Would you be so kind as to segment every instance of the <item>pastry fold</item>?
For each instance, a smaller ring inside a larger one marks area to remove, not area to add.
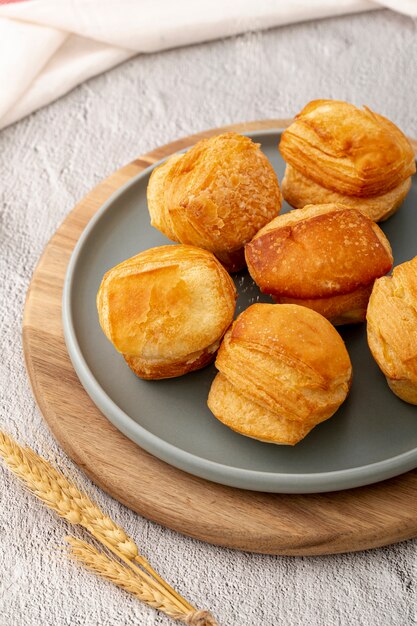
[[[106,336],[123,356],[131,369],[141,378],[154,379],[178,376],[202,367],[214,359],[215,353],[225,332],[232,321],[235,309],[236,291],[230,276],[214,256],[208,251],[185,245],[168,245],[147,250],[123,262],[106,273],[97,294],[97,306],[100,324]]]
[[[237,271],[244,266],[243,246],[254,236],[257,231],[279,213],[282,202],[278,181],[272,166],[257,144],[247,137],[231,132],[200,141],[185,153],[175,155],[154,170],[149,181],[147,196],[152,225],[163,233],[171,240],[204,248],[214,253],[229,271]]]
[[[358,210],[370,219],[376,222],[384,221],[393,215],[401,205],[410,190],[411,184],[411,177],[409,177],[392,190],[379,196],[360,197],[343,194],[328,189],[308,178],[292,166],[287,164],[284,177],[282,181],[282,191],[286,201],[294,208],[300,209],[309,204],[320,204],[333,203],[342,204],[347,207]]]
[[[335,324],[358,322],[365,320],[367,304],[375,279],[386,274],[391,269],[393,261],[390,245],[382,230],[372,221],[356,210],[338,204],[311,205],[277,217],[261,230],[246,247],[245,252],[249,272],[263,293],[271,294],[279,303],[293,303],[309,307],[319,312]]]
[[[350,387],[352,370],[350,360],[343,341],[332,325],[319,314],[309,309],[295,305],[254,304],[240,315],[226,334],[217,355],[216,366],[219,371],[209,393],[208,406],[216,417],[232,429],[246,436],[276,444],[293,445],[303,439],[314,426],[332,416],[345,399]]]
[[[391,389],[395,394],[405,401],[417,405],[417,256],[415,258],[394,268],[392,276],[381,278],[375,282],[369,303],[367,314],[367,330],[369,347],[377,363],[384,374]]]
[[[343,202],[345,196],[352,199],[345,203],[361,210],[376,221],[385,219],[396,210],[407,193],[410,184],[405,182],[416,172],[414,153],[410,142],[395,124],[366,107],[362,110],[349,103],[333,100],[316,100],[309,103],[296,117],[293,123],[283,132],[279,148],[284,160],[296,171],[287,170],[283,182],[283,197],[295,208],[312,203]],[[360,203],[368,199],[373,199],[368,202]]]

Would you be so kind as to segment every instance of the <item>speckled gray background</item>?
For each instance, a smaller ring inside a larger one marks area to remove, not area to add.
[[[61,456],[32,398],[23,363],[21,344],[21,323],[25,293],[38,257],[51,235],[71,208],[87,191],[116,168],[158,145],[206,128],[239,121],[291,115],[313,97],[344,98],[358,104],[365,103],[396,121],[408,134],[417,136],[417,29],[412,20],[386,11],[292,26],[137,58],[83,85],[60,100],[0,133],[0,380],[1,390],[0,425],[30,444]],[[185,538],[139,517],[91,487],[110,512],[133,535],[156,568],[197,606],[210,608],[223,626],[403,626],[417,624],[416,604],[417,542],[412,541],[388,548],[355,554],[313,558],[282,558],[232,552]],[[22,491],[13,478],[0,466],[0,626],[113,626],[117,625],[166,626],[172,622],[68,562],[59,550],[66,527]]]

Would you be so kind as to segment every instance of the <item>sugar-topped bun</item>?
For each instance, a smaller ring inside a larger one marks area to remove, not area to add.
[[[416,170],[413,150],[411,144],[397,126],[384,117],[375,113],[366,107],[362,110],[346,102],[331,100],[316,100],[309,103],[296,117],[294,122],[283,132],[279,148],[281,153],[288,165],[282,185],[284,198],[296,209],[312,203],[340,202],[359,210],[375,221],[386,219],[399,207],[410,187],[410,177]]]
[[[107,337],[124,357],[130,368],[141,378],[152,379],[175,377],[200,368],[213,360],[215,353],[226,330],[232,322],[235,308],[236,292],[233,282],[224,268],[210,252],[192,246],[182,245],[168,245],[147,250],[123,262],[106,273],[97,295],[97,307],[101,326]]]
[[[417,405],[417,256],[415,258],[394,268],[392,276],[381,278],[375,282],[369,303],[367,318],[368,343],[374,358],[385,375],[392,391],[404,401]]]
[[[389,242],[379,227],[360,212],[338,204],[311,205],[277,217],[261,230],[247,246],[245,252],[249,272],[262,291],[272,295],[277,302],[299,304],[316,310],[335,324],[340,324],[364,321],[367,305],[374,281],[391,269],[393,261]]]
[[[268,159],[251,139],[232,132],[200,141],[185,153],[172,156],[152,173],[148,187],[148,204],[152,225],[174,241],[195,245],[213,252],[229,271],[237,271],[244,266],[243,245],[250,241],[257,231],[279,213],[282,199],[276,175]]]
[[[216,366],[219,372],[214,380],[209,394],[208,405],[215,416],[230,428],[249,437],[277,444],[294,445],[306,436],[314,426],[332,416],[345,399],[349,391],[352,372],[350,360],[343,341],[332,325],[322,316],[308,308],[292,305],[253,304],[240,315],[226,334],[217,355]]]

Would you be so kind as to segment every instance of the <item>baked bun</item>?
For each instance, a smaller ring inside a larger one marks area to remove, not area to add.
[[[195,245],[213,252],[229,271],[237,271],[244,266],[243,245],[251,240],[257,231],[279,213],[282,201],[277,177],[270,163],[257,144],[247,137],[231,132],[200,141],[185,153],[174,155],[154,170],[150,178],[147,195],[152,225],[174,241]]]
[[[295,208],[299,209],[309,204],[316,204],[337,203],[359,211],[375,222],[384,221],[396,212],[409,192],[411,185],[411,177],[409,177],[392,190],[380,196],[366,197],[359,198],[355,196],[344,195],[326,188],[308,178],[289,164],[287,164],[284,178],[282,182],[283,193],[286,201]]]
[[[340,324],[364,321],[368,301],[375,279],[386,274],[392,267],[393,260],[389,242],[379,227],[360,212],[337,204],[311,205],[277,217],[264,227],[246,247],[246,259],[250,274],[262,291],[272,295],[277,302],[299,304],[314,309],[335,324]]]
[[[411,144],[403,133],[392,122],[366,108],[362,110],[346,102],[330,100],[316,100],[309,103],[296,117],[293,123],[283,132],[279,148],[282,155],[288,165],[282,182],[283,196],[293,207],[298,208],[313,203],[339,202],[359,210],[375,221],[385,220],[396,211],[410,188],[410,176],[416,172],[414,153]]]
[[[211,387],[207,403],[216,418],[235,431],[252,438],[277,444],[294,445],[306,436],[314,426],[332,416],[346,398],[350,387],[352,371],[350,360],[343,341],[332,325],[318,313],[304,307],[288,305],[253,304],[240,315],[226,334],[217,355],[216,366],[219,371]]]
[[[214,256],[209,252],[195,247],[183,245],[168,245],[147,250],[121,263],[105,274],[97,295],[97,306],[100,324],[106,336],[124,357],[129,366],[140,378],[155,379],[175,377],[205,366],[212,360],[223,336],[233,319],[235,307],[236,291],[230,276]]]
[[[415,258],[396,267],[393,271],[392,276],[381,278],[375,282],[369,303],[367,314],[367,330],[369,347],[378,365],[385,375],[389,386],[394,393],[406,402],[417,405],[417,256]]]

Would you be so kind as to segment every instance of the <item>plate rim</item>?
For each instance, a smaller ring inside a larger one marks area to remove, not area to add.
[[[247,490],[275,493],[289,493],[296,494],[321,493],[348,489],[373,484],[399,475],[417,467],[417,447],[390,458],[361,466],[326,472],[298,473],[267,472],[234,467],[209,460],[182,449],[152,433],[139,424],[116,404],[97,381],[85,360],[75,332],[71,306],[71,291],[74,285],[74,276],[79,256],[95,226],[118,198],[123,195],[140,180],[147,177],[159,165],[172,155],[168,155],[132,177],[115,192],[110,195],[92,217],[82,232],[73,250],[66,270],[62,298],[62,319],[64,338],[70,359],[83,387],[98,408],[115,427],[140,447],[168,464],[194,475],[217,483]],[[272,136],[283,131],[283,127],[240,132],[247,137]],[[171,154],[185,152],[188,147]]]

